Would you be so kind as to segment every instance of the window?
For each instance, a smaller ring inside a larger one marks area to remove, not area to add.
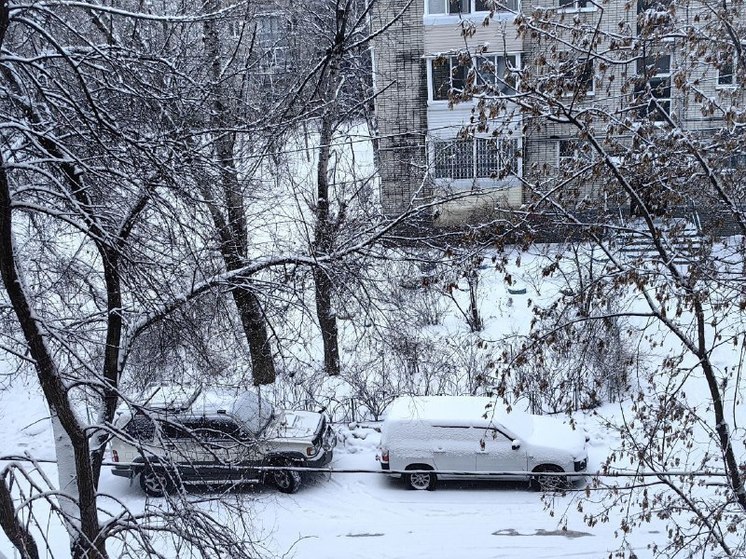
[[[271,73],[283,70],[287,67],[289,60],[289,45],[288,38],[291,25],[287,18],[278,14],[262,14],[257,16],[256,35],[256,46],[261,57],[260,66],[264,72]]]
[[[595,5],[589,0],[559,0],[559,5],[560,9],[568,11],[573,11],[585,9],[595,9]]]
[[[482,138],[432,142],[431,147],[434,153],[434,178],[439,179],[451,179],[455,180],[464,179],[502,179],[510,175],[516,175],[519,171],[518,159],[519,155],[517,140]]]
[[[672,21],[670,9],[673,0],[637,0],[637,31],[638,33],[662,30],[669,30]]]
[[[474,165],[473,140],[457,140],[450,142],[437,142],[434,144],[435,156],[435,178],[469,179],[474,177]]]
[[[656,55],[638,59],[638,75],[640,79],[636,87],[636,95],[637,103],[643,106],[639,110],[640,116],[646,116],[652,120],[663,120],[663,113],[669,114],[671,109],[671,92],[670,55]]]
[[[473,430],[468,426],[433,425],[437,430],[438,440],[468,441],[473,438]]]
[[[496,11],[516,11],[518,8],[518,0],[426,0],[427,15],[451,15],[466,14],[476,12],[487,12],[493,9]]]
[[[490,93],[507,95],[515,93],[516,79],[512,71],[517,69],[517,57],[514,55],[505,56],[491,55],[478,55],[476,60],[477,82],[477,86],[486,86],[486,92]]]
[[[720,87],[731,87],[736,85],[735,65],[733,60],[730,59],[721,66],[718,71],[717,85]]]
[[[194,431],[194,436],[201,440],[233,440],[245,438],[245,435],[237,424],[232,420],[226,417],[221,417],[217,418],[202,418],[199,422],[195,422],[191,426]]]
[[[519,58],[515,55],[503,56],[488,54],[475,55],[474,65],[476,70],[475,93],[502,94],[506,95],[514,93],[516,81],[513,72],[517,67]],[[429,62],[431,70],[430,75],[432,100],[437,101],[448,100],[451,91],[458,93],[463,91],[467,82],[467,77],[472,64],[472,58],[466,55],[435,58]]]
[[[566,95],[574,95],[578,93],[582,93],[586,95],[594,95],[594,65],[593,60],[585,58],[574,60],[566,62],[564,77],[565,85],[564,90]]]
[[[432,84],[431,91],[433,100],[448,100],[451,90],[455,90],[456,92],[463,91],[466,81],[468,71],[468,67],[467,63],[460,60],[460,57],[454,56],[440,57],[431,61],[431,69]]]
[[[575,139],[562,139],[557,142],[558,168],[567,168],[576,162],[580,161],[586,163],[592,161],[592,153],[589,145],[585,142]]]

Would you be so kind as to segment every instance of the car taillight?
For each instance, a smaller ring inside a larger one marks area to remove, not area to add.
[[[116,450],[112,450],[112,458],[113,462],[119,462],[119,458],[118,453]]]
[[[383,463],[388,463],[389,461],[389,451],[387,450],[382,449],[380,455],[380,461]]]

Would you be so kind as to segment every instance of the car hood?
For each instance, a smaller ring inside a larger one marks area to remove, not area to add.
[[[531,433],[525,436],[525,441],[533,446],[564,451],[568,452],[574,458],[581,458],[587,455],[585,437],[584,433],[578,430],[574,430],[571,426],[553,417],[541,416],[532,416],[532,428]]]
[[[323,417],[321,414],[313,412],[281,410],[268,426],[265,432],[266,438],[301,439],[311,439],[319,432]]]

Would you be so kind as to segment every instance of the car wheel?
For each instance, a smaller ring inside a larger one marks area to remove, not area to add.
[[[408,488],[416,490],[434,490],[437,482],[437,477],[435,473],[431,472],[415,472],[413,473],[405,474],[405,482]]]
[[[162,468],[157,468],[147,467],[139,474],[139,480],[141,488],[148,496],[157,497],[161,497],[175,489],[176,485],[174,474],[168,472]]]
[[[560,468],[556,466],[547,466],[535,473],[532,479],[532,484],[535,490],[545,492],[556,492],[565,490],[568,485],[567,477],[555,474],[565,472]]]
[[[290,494],[297,492],[301,484],[301,477],[300,472],[293,470],[276,470],[273,474],[273,479],[275,484],[280,492]]]

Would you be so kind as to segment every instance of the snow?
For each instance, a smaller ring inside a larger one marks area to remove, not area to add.
[[[331,467],[336,473],[317,475],[293,495],[282,495],[271,487],[251,487],[225,496],[241,507],[252,526],[252,535],[270,555],[306,558],[440,557],[507,558],[605,557],[621,548],[626,556],[650,557],[649,544],[663,544],[671,521],[687,523],[685,515],[666,520],[655,517],[626,535],[618,529],[624,510],[620,505],[609,512],[609,521],[588,526],[586,519],[604,518],[604,490],[589,487],[590,501],[582,491],[546,496],[526,490],[526,484],[477,481],[444,483],[434,492],[405,491],[402,481],[385,476],[375,458],[381,440],[380,423],[362,421],[335,424],[339,441]],[[430,336],[439,351],[453,351],[453,356],[474,358],[474,370],[483,372],[495,351],[510,343],[511,335],[525,333],[535,305],[551,304],[561,286],[551,284],[551,277],[540,282],[531,279],[541,276],[542,258],[524,253],[522,266],[508,269],[527,289],[527,294],[510,295],[501,273],[480,271],[480,295],[486,330],[477,335],[485,342],[477,352],[466,354],[476,337],[453,308],[433,309],[429,298],[423,303],[434,315],[433,325],[419,328],[424,338]],[[55,458],[48,413],[34,380],[16,376],[0,394],[0,431],[3,456],[29,454],[38,460]],[[387,411],[387,420],[417,416],[484,426],[493,413],[502,421],[525,416],[522,405],[512,402],[513,410],[509,414],[491,398],[448,398],[426,397],[416,406],[402,398]],[[601,406],[595,413],[576,413],[571,417],[578,437],[588,434],[589,473],[598,471],[610,454],[620,448],[620,439],[606,424],[623,425],[631,416],[631,401]],[[101,482],[103,520],[127,508],[135,514],[149,507],[168,507],[166,500],[146,498],[137,486],[104,470]],[[697,463],[704,451],[717,455],[705,425],[696,427],[690,437],[697,445],[691,450],[678,441],[675,457],[682,459],[680,470]],[[68,557],[64,529],[39,500],[40,524],[49,527],[50,549],[45,556]],[[532,442],[548,444],[560,439],[560,429],[570,430],[569,419],[558,415],[560,426],[548,428],[544,418],[533,418]],[[679,342],[672,337],[651,331],[650,348],[642,348],[651,368]],[[745,406],[735,401],[740,387],[734,387],[728,407],[733,413],[734,436],[742,459],[746,454],[743,431]],[[235,509],[206,499],[204,493],[194,492],[188,498],[213,514],[227,526],[233,525]],[[695,374],[686,378],[689,403],[705,412],[707,388]],[[325,379],[317,387],[321,395],[327,389],[333,402],[343,402],[349,397],[340,379]],[[715,349],[713,360],[723,369],[736,363],[740,349],[724,344]],[[21,464],[36,480],[41,472],[54,481],[57,473],[55,463],[42,463],[36,472],[31,464]],[[468,391],[468,375],[463,375],[452,384],[453,392]],[[286,401],[295,395],[285,386],[272,395],[275,401]],[[436,393],[437,387],[412,381],[411,391]],[[634,472],[639,465],[621,457],[613,466]],[[16,558],[9,542],[0,533],[0,553]],[[375,370],[363,369],[372,386],[381,381]],[[376,402],[360,406],[359,414],[370,417]],[[176,557],[173,544],[163,543],[165,557]],[[454,296],[465,308],[467,293],[454,289]],[[307,341],[299,352],[317,353],[318,347]],[[510,427],[525,440],[528,432],[517,423]],[[628,480],[602,478],[607,485],[625,484]],[[627,508],[634,513],[638,504],[628,501]],[[299,388],[297,401],[303,402],[304,393]],[[419,290],[409,295],[413,299],[424,294]],[[689,358],[681,367],[696,366]],[[640,390],[650,388],[639,378]],[[665,385],[654,387],[665,395]],[[305,404],[309,410],[319,399]],[[354,351],[371,351],[360,345]],[[700,495],[710,488],[702,486]]]
[[[488,426],[495,415],[499,413],[501,420],[505,411],[496,409],[494,398],[484,397],[456,396],[435,396],[419,397],[405,396],[397,399],[392,403],[385,416],[387,421],[392,422],[417,420],[429,422],[429,424],[446,423],[453,425],[484,427]]]
[[[415,424],[423,423],[429,426],[451,426],[485,428],[492,426],[504,427],[521,441],[546,448],[560,448],[575,456],[582,456],[584,452],[584,436],[578,433],[561,418],[533,415],[514,409],[508,409],[496,402],[496,398],[490,397],[455,396],[436,396],[420,397],[405,396],[396,399],[391,405],[385,416],[384,428],[387,435],[392,436],[393,430],[399,432],[416,429],[419,435],[431,436],[435,431],[419,429]]]
[[[314,436],[319,426],[320,420],[320,415],[314,412],[292,411],[282,411],[274,422],[270,424],[265,435],[267,438],[310,439]]]
[[[557,515],[553,517],[547,511],[541,494],[527,490],[525,483],[467,482],[443,484],[434,492],[415,492],[406,490],[400,480],[392,479],[382,473],[375,457],[380,441],[380,423],[363,423],[335,425],[340,440],[331,467],[337,470],[358,470],[354,473],[317,474],[294,495],[281,494],[272,487],[254,486],[237,491],[229,497],[243,504],[249,515],[254,537],[270,554],[298,559],[371,559],[383,556],[389,558],[426,559],[454,557],[524,559],[604,557],[623,543],[611,524],[599,524],[592,528],[585,526],[582,514],[575,512],[577,493],[552,498]],[[4,454],[19,454],[29,449],[39,458],[53,458],[53,453],[47,413],[37,387],[30,382],[15,384],[0,394],[0,408],[8,436],[3,442]],[[166,507],[165,499],[146,498],[137,485],[113,475],[105,468],[101,482],[102,506],[113,515],[124,506],[137,514],[147,507]],[[55,517],[50,517],[50,550],[43,552],[45,557],[68,557],[66,538]],[[630,545],[640,554],[651,540],[660,537],[658,525],[651,524],[650,530],[634,533]],[[597,467],[608,451],[605,432],[596,425],[593,439],[598,446],[592,448],[593,467]],[[7,539],[0,534],[0,552],[12,559],[17,556]],[[234,508],[218,509],[214,513],[225,516],[224,525],[231,525]],[[54,480],[55,464],[42,464],[43,471]],[[196,491],[189,497],[196,503],[206,502],[204,493]],[[165,557],[177,557],[173,551]],[[42,513],[42,526],[47,521]]]

